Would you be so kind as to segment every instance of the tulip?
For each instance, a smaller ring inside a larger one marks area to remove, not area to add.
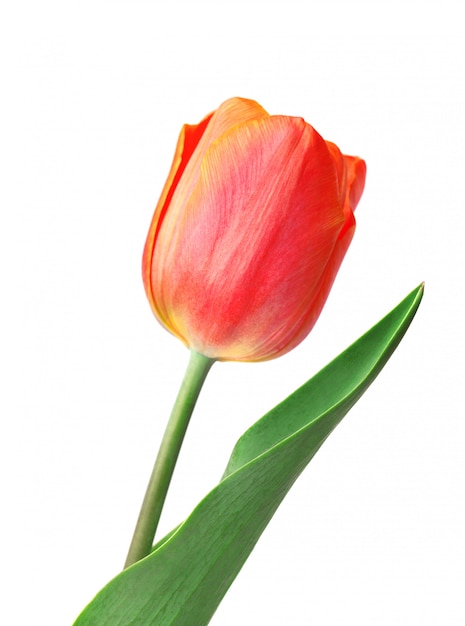
[[[277,357],[297,346],[308,334],[317,320],[351,240],[355,229],[354,211],[363,191],[366,168],[363,159],[343,155],[335,144],[325,141],[303,118],[269,115],[257,102],[233,97],[197,125],[185,125],[180,134],[172,166],[151,224],[143,255],[143,276],[145,289],[154,314],[162,324],[192,350],[213,360],[260,361]]]

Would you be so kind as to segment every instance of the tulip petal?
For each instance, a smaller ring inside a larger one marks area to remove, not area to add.
[[[153,310],[163,324],[172,330],[166,315],[158,300],[153,296],[152,285],[153,252],[158,236],[159,227],[164,219],[166,211],[170,207],[172,222],[176,222],[182,214],[185,206],[199,178],[201,161],[210,144],[233,126],[246,121],[268,116],[267,112],[255,101],[240,98],[231,98],[225,102],[213,113],[209,115],[197,125],[184,125],[179,138],[171,170],[154,214],[144,250],[142,268],[144,284],[149,301]],[[159,241],[156,246],[163,247],[163,241]]]
[[[153,310],[157,313],[156,303],[152,293],[151,272],[153,251],[157,235],[158,228],[169,205],[177,185],[211,118],[213,114],[210,114],[197,125],[184,125],[179,136],[171,169],[155,211],[150,227],[143,254],[142,265],[142,274],[146,293]]]
[[[346,201],[348,201],[352,211],[354,211],[358,204],[364,190],[366,175],[366,165],[364,161],[358,157],[346,156],[345,157],[347,172],[347,187],[348,193]]]
[[[337,176],[337,180],[339,191],[339,197],[341,206],[343,206],[345,201],[345,196],[346,182],[347,174],[345,164],[345,158],[337,146],[333,142],[326,141],[326,145],[331,154],[336,172]]]
[[[197,125],[184,125],[181,131],[176,148],[171,169],[155,211],[150,228],[143,256],[143,277],[149,299],[153,307],[156,307],[151,290],[151,265],[153,250],[157,236],[158,227],[164,216],[166,210],[173,200],[173,196],[177,194],[176,200],[179,213],[185,204],[181,201],[180,197],[188,198],[190,192],[197,181],[202,158],[209,145],[233,125],[249,120],[267,116],[267,112],[255,101],[239,98],[231,98],[222,104],[217,111],[208,115]]]
[[[340,195],[345,217],[345,223],[339,234],[332,254],[329,259],[319,285],[315,292],[315,297],[310,310],[315,322],[318,318],[325,303],[341,264],[352,240],[355,230],[355,219],[353,213],[362,194],[365,182],[366,170],[366,163],[361,158],[342,155],[338,147],[330,142],[326,142],[333,156],[340,186]],[[305,337],[307,333],[304,326],[297,337],[296,346]]]
[[[158,288],[163,292],[164,314],[169,320],[169,326],[192,348],[214,358],[249,360],[269,358],[287,350],[296,327],[300,327],[315,293],[344,221],[339,199],[334,164],[325,142],[312,128],[301,119],[277,116],[237,125],[210,146],[203,159],[199,181],[182,212],[182,219],[170,210],[163,223],[159,239],[167,245],[155,248],[153,269]],[[190,260],[196,259],[194,271]]]
[[[326,144],[332,155],[337,173],[339,189],[340,189],[340,201],[342,206],[347,206],[352,212],[355,211],[364,189],[366,174],[366,165],[364,161],[357,157],[343,155],[337,146],[333,143],[327,141]]]
[[[222,138],[224,134],[231,131],[239,125],[252,120],[256,120],[265,117],[269,117],[266,111],[254,101],[237,98],[233,98],[223,103],[211,117],[205,131],[200,138],[183,172],[182,177],[174,189],[172,194],[170,211],[173,222],[177,221],[178,217],[183,215],[187,204],[199,180],[203,160],[207,151],[214,142]]]

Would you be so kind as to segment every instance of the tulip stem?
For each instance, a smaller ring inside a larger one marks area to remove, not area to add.
[[[125,564],[125,569],[150,553],[168,489],[188,424],[200,392],[209,370],[215,361],[196,352],[191,351],[189,363],[164,434],[146,491]]]

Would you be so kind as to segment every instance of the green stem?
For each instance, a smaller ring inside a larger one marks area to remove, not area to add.
[[[191,350],[190,360],[162,440],[144,498],[125,564],[125,569],[150,553],[166,496],[182,443],[196,402],[213,360]]]

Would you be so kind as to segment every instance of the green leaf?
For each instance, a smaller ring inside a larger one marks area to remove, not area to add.
[[[206,625],[282,500],[296,479],[328,436],[377,376],[401,340],[413,318],[421,300],[423,289],[421,285],[374,327],[309,381],[250,428],[237,442],[222,480],[194,510],[187,520],[155,546],[151,554],[117,576],[97,595],[76,620],[75,626],[202,626]]]

